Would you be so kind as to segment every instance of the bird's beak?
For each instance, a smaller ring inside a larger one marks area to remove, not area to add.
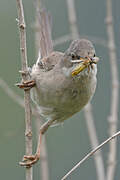
[[[74,60],[70,61],[73,63],[77,63],[76,67],[72,70],[72,76],[74,76],[78,74],[84,70],[86,68],[93,64],[97,64],[98,60],[99,62],[99,57],[95,57],[97,56],[90,58],[91,57],[83,58],[81,56],[80,60]]]

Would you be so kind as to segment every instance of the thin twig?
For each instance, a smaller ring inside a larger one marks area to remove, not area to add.
[[[92,111],[92,105],[89,103],[84,109],[84,113],[85,117],[88,130],[89,137],[90,139],[91,145],[93,149],[99,145],[98,138],[97,140],[97,135],[95,134],[97,134],[94,122],[94,119]],[[104,164],[102,156],[102,154],[101,149],[100,151],[96,153],[94,157],[95,159],[95,164],[97,168],[96,169],[98,177],[97,176],[98,180],[105,180],[105,175]]]
[[[72,34],[68,34],[66,35],[61,36],[63,37],[59,37],[54,40],[53,39],[53,43],[54,47],[58,45],[60,45],[72,40],[73,40],[73,39],[71,35]]]
[[[15,94],[17,93],[13,91],[8,85],[5,81],[6,80],[3,80],[0,76],[0,86],[8,96],[9,97],[15,102],[19,105],[24,108],[24,101],[22,97],[21,97],[17,94]]]
[[[93,117],[92,108],[90,107],[93,107],[89,104],[84,110],[85,117],[88,131],[90,139],[91,145],[93,149],[99,145],[96,131],[94,124],[94,120]],[[68,15],[71,28],[71,33],[74,35],[71,37],[78,38],[79,38],[79,34],[77,28],[77,21],[75,11],[75,4],[74,0],[67,0],[68,10]],[[94,157],[95,164],[97,176],[99,180],[103,180],[105,179],[104,164],[101,152],[99,152],[99,155],[95,156]],[[89,124],[90,122],[91,124],[91,126],[89,126]],[[72,13],[69,12],[73,11],[72,12]],[[76,27],[71,27],[74,26]],[[72,16],[74,17],[71,17]],[[89,120],[89,123],[88,122]]]
[[[98,146],[89,153],[80,161],[64,176],[61,180],[65,180],[68,176],[71,176],[69,175],[73,173],[72,172],[76,169],[84,162],[93,155],[95,154],[93,153],[95,153],[100,149],[106,144],[112,140],[113,139],[117,137],[118,136],[120,136],[120,131],[118,131],[118,132],[114,134],[114,135],[110,137]]]
[[[70,30],[72,37],[72,39],[76,39],[79,38],[79,33],[77,25],[77,21],[75,9],[75,5],[74,0],[66,0],[67,2],[68,17],[70,26]]]
[[[93,36],[85,35],[80,35],[79,38],[85,38],[90,40],[95,44],[97,44],[104,47],[108,47],[107,41],[101,38]],[[53,39],[53,45],[56,46],[63,44],[69,41],[73,40],[73,38],[71,34],[66,34],[68,35],[64,35],[55,39],[54,41]]]
[[[17,94],[16,93],[13,89],[10,88],[8,84],[7,84],[5,80],[3,80],[0,76],[0,86],[8,96],[9,97],[16,103],[22,107],[23,108],[25,108],[24,101],[23,97],[22,97]],[[32,116],[33,114],[36,118],[40,117],[40,113],[37,109],[32,106],[31,105],[32,112]]]
[[[41,1],[39,0],[35,0],[36,14],[36,23],[37,31],[35,31],[35,41],[36,55],[40,54],[39,53],[43,56],[45,56],[52,51],[53,45],[52,47],[51,32],[50,27],[49,25],[47,12],[46,12],[44,8],[40,14],[40,7],[42,10],[41,5]],[[45,138],[45,134],[43,137],[42,143],[41,154],[40,168],[40,172],[41,180],[49,180],[49,176],[48,159],[47,150]],[[35,122],[37,134],[37,138],[42,124],[42,118],[40,115],[36,120]],[[40,40],[42,33],[44,33],[46,32],[47,36],[46,35]],[[48,43],[46,48],[46,42],[44,38],[45,36],[46,38]],[[44,45],[45,50],[43,53],[43,43]],[[41,25],[44,24],[44,27]],[[44,18],[43,20],[42,18],[43,16]],[[46,31],[44,30],[46,29]],[[41,16],[42,14],[42,17]],[[45,52],[47,53],[44,53]]]
[[[43,137],[42,145],[41,154],[41,163],[40,161],[41,167],[41,179],[44,180],[49,180],[49,175],[48,160],[47,150],[45,137]],[[24,99],[14,92],[8,85],[5,81],[6,80],[3,80],[0,76],[0,86],[3,90],[12,100],[23,108],[24,108]],[[42,123],[41,124],[40,113],[35,109],[37,108],[32,107],[32,114],[36,117],[35,126],[36,124],[37,135],[39,134],[39,130]]]
[[[115,43],[114,30],[113,24],[112,7],[112,1],[110,0],[106,0],[106,24],[108,39],[108,46],[110,63],[111,71],[111,100],[110,115],[108,119],[109,121],[109,132],[110,136],[116,132],[117,131],[118,115],[118,111],[119,107],[118,103],[119,99],[119,83],[118,76],[117,59]],[[108,158],[107,176],[106,180],[112,180],[114,179],[116,164],[117,147],[117,143],[116,140],[110,142],[110,146]]]
[[[42,141],[41,155],[40,168],[40,172],[41,180],[49,180],[49,171],[48,160],[48,156],[46,144],[46,139],[44,135]],[[43,123],[42,124],[42,120],[40,117],[36,119],[35,123],[37,135],[37,139],[38,137],[38,133],[39,135],[40,128]]]
[[[26,32],[25,28],[26,28],[24,17],[24,12],[23,7],[22,0],[17,0],[18,19],[19,30],[20,36],[20,42],[21,58],[22,72],[22,78],[23,82],[29,80],[28,73],[27,56],[26,39]],[[32,153],[32,130],[31,115],[30,98],[30,90],[25,90],[24,93],[25,112],[25,120],[26,128],[25,135],[26,151],[26,155],[31,155]],[[32,180],[33,178],[32,167],[28,168],[26,168],[26,180]]]

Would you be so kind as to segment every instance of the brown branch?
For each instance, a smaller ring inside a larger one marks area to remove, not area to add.
[[[96,131],[94,124],[93,114],[91,108],[92,106],[89,104],[84,110],[85,117],[88,131],[90,139],[91,145],[93,149],[99,145]],[[74,0],[67,0],[68,10],[68,15],[71,29],[71,33],[74,35],[71,37],[78,38],[79,38],[79,34],[77,28],[77,21],[75,11],[75,4]],[[102,155],[100,151],[99,154],[100,155],[94,156],[94,158],[97,176],[99,180],[104,180],[105,178],[104,165]],[[91,121],[91,126],[89,126],[88,121]],[[69,12],[73,11],[72,12],[72,13]]]
[[[49,179],[49,175],[48,160],[47,150],[45,137],[43,137],[42,147],[41,152],[41,178],[43,180],[47,180]],[[24,99],[14,92],[2,78],[0,78],[0,86],[8,96],[9,97],[16,103],[22,107],[23,109],[24,107]],[[40,113],[35,109],[37,108],[32,107],[32,114],[35,116],[37,120],[35,122],[37,132],[37,136],[39,134],[39,130],[42,123],[40,117]]]
[[[22,0],[16,0],[17,2],[18,20],[19,29],[20,37],[20,44],[21,56],[22,74],[22,80],[23,82],[29,80],[28,73],[27,56],[26,39],[26,29],[25,31],[26,25],[25,27],[24,12],[22,2]],[[31,155],[32,153],[32,130],[31,115],[30,98],[30,90],[25,90],[24,93],[25,112],[25,120],[26,128],[25,135],[26,151],[26,155]],[[32,180],[33,176],[32,169],[32,167],[28,168],[26,168],[26,180]]]
[[[118,76],[117,59],[115,43],[114,30],[113,24],[112,7],[112,1],[110,0],[106,0],[106,24],[108,39],[108,46],[110,63],[111,71],[111,79],[112,77],[111,84],[111,100],[110,115],[108,119],[109,121],[109,132],[110,136],[116,132],[117,130],[118,116],[119,104],[118,106],[119,96],[119,83]],[[109,145],[110,146],[108,158],[107,176],[106,180],[112,180],[114,179],[116,164],[117,146],[117,144],[116,139],[115,141],[111,141]]]
[[[106,140],[94,149],[89,153],[80,161],[64,176],[61,180],[65,180],[67,177],[71,175],[73,171],[77,169],[80,165],[93,155],[99,150],[106,144],[112,140],[113,139],[117,137],[118,136],[120,136],[120,131],[119,131],[113,135]]]

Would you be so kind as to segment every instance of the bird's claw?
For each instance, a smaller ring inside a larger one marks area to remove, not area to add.
[[[36,85],[35,80],[30,80],[28,81],[20,83],[18,83],[15,85],[22,89],[27,90],[35,86]]]
[[[30,167],[34,164],[39,160],[39,156],[36,154],[35,155],[31,155],[31,156],[24,155],[22,162],[20,162],[18,163],[22,166],[24,166],[29,168]]]

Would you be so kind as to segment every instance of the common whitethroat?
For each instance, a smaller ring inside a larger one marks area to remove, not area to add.
[[[91,99],[95,92],[97,80],[96,78],[97,70],[97,63],[99,59],[96,55],[94,46],[89,40],[83,39],[77,39],[72,42],[67,50],[63,53],[57,51],[53,52],[48,56],[41,59],[37,60],[36,64],[32,67],[31,74],[30,72],[31,81],[25,82],[18,86],[25,89],[33,87],[31,91],[33,100],[37,105],[37,107],[40,112],[42,118],[46,120],[40,129],[40,132],[38,142],[37,150],[35,155],[27,156],[25,155],[22,162],[20,162],[21,165],[29,167],[30,166],[38,161],[40,157],[41,142],[42,136],[47,130],[50,126],[61,123],[73,115],[81,110]]]

